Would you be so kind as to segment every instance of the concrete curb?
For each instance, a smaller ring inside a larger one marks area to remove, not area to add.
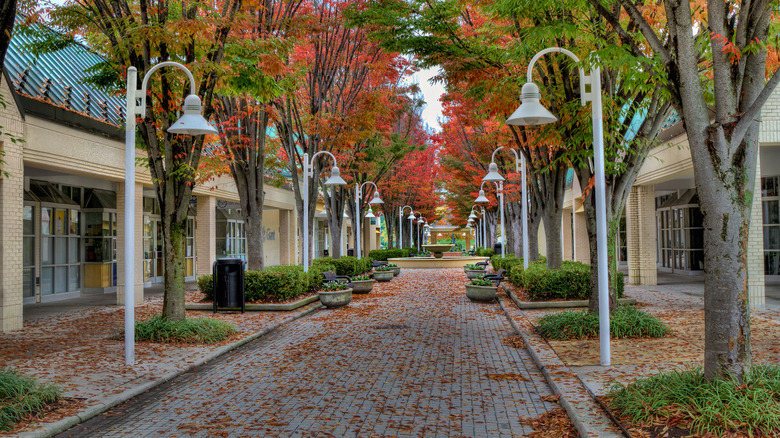
[[[108,396],[101,399],[95,404],[74,415],[55,422],[41,425],[40,429],[21,433],[16,436],[23,438],[47,438],[62,432],[103,413],[111,408],[174,378],[210,361],[247,343],[265,335],[277,329],[286,324],[306,316],[321,308],[323,304],[317,303],[310,308],[295,315],[289,316],[271,326],[233,343],[220,347],[200,358],[182,370],[170,372],[155,380],[129,389],[119,394]]]
[[[533,326],[525,319],[525,331],[519,327],[511,314],[511,310],[504,304],[505,298],[499,296],[498,301],[507,318],[514,329],[523,339],[530,355],[540,369],[556,395],[560,395],[559,403],[566,411],[581,437],[608,438],[623,438],[624,436],[613,424],[597,403],[592,399],[580,380],[558,357],[552,349],[541,336],[532,331]]]
[[[313,295],[311,296],[291,303],[283,304],[245,304],[245,311],[291,311],[297,309],[313,302],[319,300],[319,295]],[[185,304],[185,310],[204,311],[213,311],[213,304]],[[235,308],[221,308],[218,310],[231,310],[233,311],[240,310],[240,306]]]

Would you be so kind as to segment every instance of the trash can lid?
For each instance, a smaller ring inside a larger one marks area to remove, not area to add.
[[[239,264],[243,264],[244,262],[242,259],[238,258],[223,258],[221,259],[217,259],[217,261],[216,261],[218,265],[226,265]]]

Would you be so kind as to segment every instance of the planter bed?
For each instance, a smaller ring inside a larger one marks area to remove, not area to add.
[[[589,307],[589,300],[567,300],[545,301],[521,301],[515,293],[514,291],[504,284],[500,285],[510,297],[515,304],[521,309],[541,309],[564,308],[574,308]],[[629,305],[635,305],[638,301],[634,298],[618,298],[618,304]]]
[[[319,300],[319,297],[316,293],[298,300],[286,303],[248,303],[244,306],[246,311],[291,311],[299,308],[311,303]],[[188,303],[184,306],[186,310],[202,310],[213,311],[213,302],[207,303]],[[240,307],[234,308],[219,308],[222,310],[236,310],[241,311]]]

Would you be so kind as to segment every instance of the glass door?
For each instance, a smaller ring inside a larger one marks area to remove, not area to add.
[[[154,283],[162,282],[164,269],[163,260],[163,251],[162,226],[160,218],[148,216],[144,216],[143,238],[144,254],[144,282],[147,287]]]

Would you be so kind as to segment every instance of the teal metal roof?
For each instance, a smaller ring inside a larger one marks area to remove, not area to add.
[[[17,93],[118,127],[124,125],[126,104],[123,96],[118,96],[100,89],[93,85],[84,83],[84,79],[89,76],[86,70],[106,60],[81,44],[75,43],[53,53],[43,54],[37,57],[28,49],[29,45],[41,38],[27,33],[14,31],[6,56],[4,67],[11,84]]]

